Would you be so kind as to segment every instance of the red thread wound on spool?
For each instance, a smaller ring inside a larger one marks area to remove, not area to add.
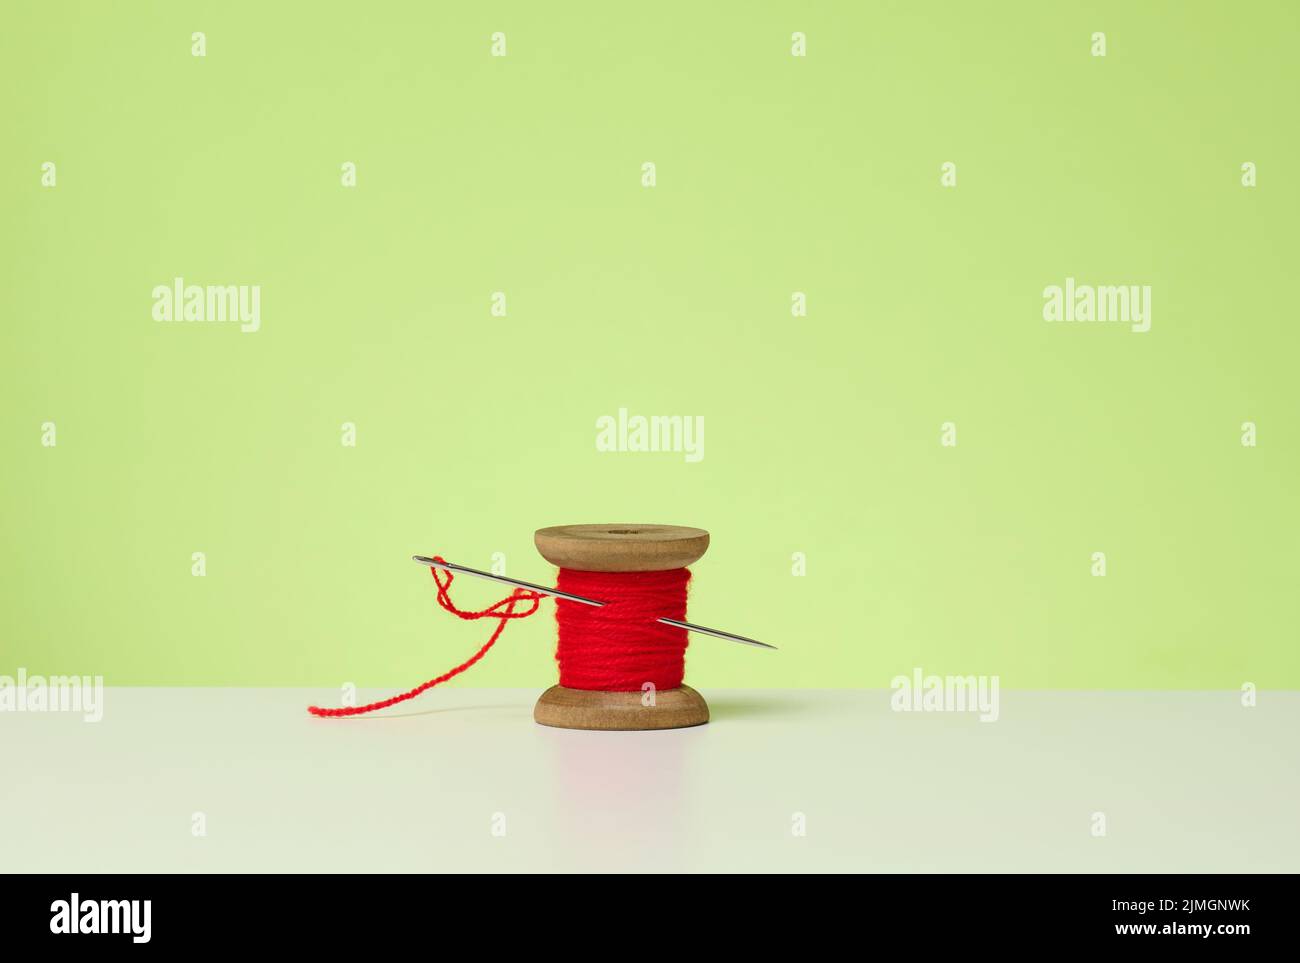
[[[647,682],[662,690],[678,688],[683,682],[687,631],[655,621],[661,617],[685,621],[687,585],[691,573],[685,568],[662,571],[622,573],[577,571],[561,568],[556,588],[568,593],[607,602],[602,608],[557,598],[558,640],[556,654],[561,686],[573,689],[608,691],[641,691]]]

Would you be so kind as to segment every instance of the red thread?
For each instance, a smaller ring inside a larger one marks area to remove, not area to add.
[[[683,683],[687,631],[655,621],[660,616],[684,621],[686,610],[686,587],[691,575],[686,568],[665,571],[622,573],[594,572],[560,569],[557,588],[569,593],[610,603],[599,608],[557,598],[558,641],[556,655],[560,673],[560,684],[568,688],[607,691],[640,691],[647,682],[662,690],[677,688]]]
[[[687,631],[657,622],[658,617],[685,620],[687,584],[691,573],[684,568],[659,572],[609,573],[559,569],[559,590],[609,603],[599,608],[557,598],[558,643],[556,653],[561,685],[569,688],[608,691],[641,691],[647,682],[662,690],[680,687],[683,678]],[[521,588],[483,610],[461,610],[451,601],[449,591],[453,578],[452,572],[430,568],[438,587],[437,600],[441,607],[463,620],[498,619],[498,624],[485,644],[469,660],[405,693],[366,705],[331,709],[311,705],[307,711],[319,717],[343,717],[363,714],[407,701],[469,669],[497,642],[508,621],[528,617],[538,610],[542,595]]]
[[[315,706],[308,706],[309,713],[322,717],[340,717],[357,715],[388,707],[409,700],[465,671],[482,658],[498,639],[508,621],[527,617],[535,613],[543,596],[527,590],[517,588],[511,594],[482,610],[460,610],[450,599],[449,590],[454,577],[451,572],[430,567],[430,572],[438,585],[437,602],[446,610],[461,619],[471,621],[486,618],[495,618],[500,621],[486,643],[468,660],[440,676],[430,680],[415,688],[391,698],[361,706],[332,709]],[[517,612],[514,606],[521,601],[530,603],[527,609]],[[438,561],[446,561],[438,556],[433,556]]]

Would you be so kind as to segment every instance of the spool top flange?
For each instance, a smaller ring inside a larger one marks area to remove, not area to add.
[[[627,572],[658,571],[687,567],[700,559],[709,546],[709,533],[703,529],[674,525],[615,523],[552,526],[535,531],[535,544],[540,554],[552,564],[574,570],[604,572]]]

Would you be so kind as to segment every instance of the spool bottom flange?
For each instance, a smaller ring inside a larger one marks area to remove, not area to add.
[[[641,692],[611,692],[573,689],[556,685],[543,692],[535,707],[534,720],[541,725],[569,729],[634,731],[682,728],[701,725],[709,722],[709,710],[704,698],[687,684],[675,689],[656,691],[654,706],[643,705]]]

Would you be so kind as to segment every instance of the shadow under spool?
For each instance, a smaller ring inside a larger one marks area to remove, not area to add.
[[[646,572],[685,568],[697,561],[709,547],[709,532],[691,527],[645,524],[609,524],[605,525],[571,525],[542,528],[535,532],[535,546],[546,560],[564,569],[598,572]],[[533,712],[536,723],[553,727],[595,730],[647,730],[691,727],[709,722],[709,709],[703,697],[689,686],[655,692],[655,706],[642,705],[642,692],[614,692],[574,689],[556,685],[542,693]]]

